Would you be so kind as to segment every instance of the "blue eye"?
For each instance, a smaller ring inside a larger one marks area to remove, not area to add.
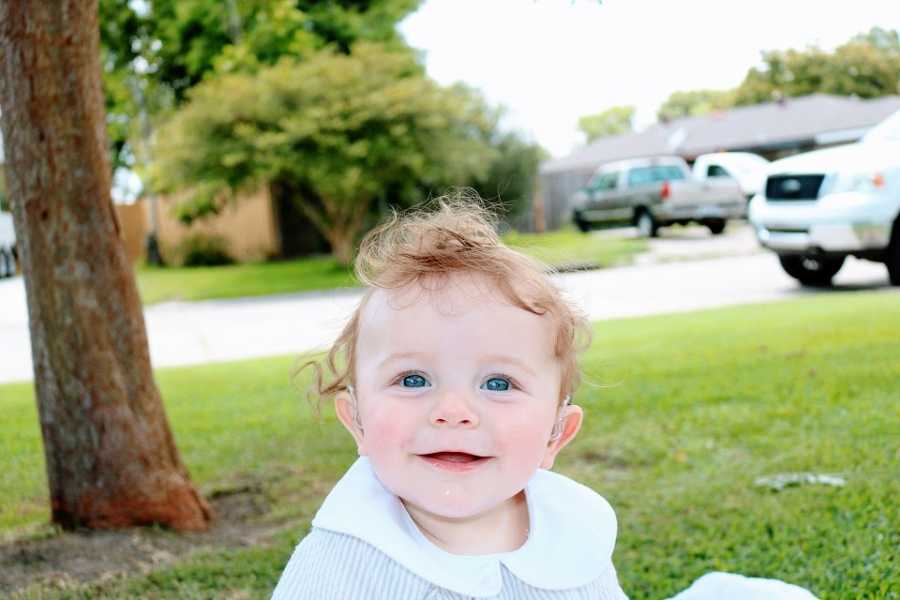
[[[422,375],[416,374],[409,374],[402,377],[401,382],[402,387],[412,388],[416,388],[429,387],[430,384],[428,382]]]
[[[490,391],[508,391],[511,387],[510,381],[508,379],[501,377],[491,377],[482,384],[481,388]]]

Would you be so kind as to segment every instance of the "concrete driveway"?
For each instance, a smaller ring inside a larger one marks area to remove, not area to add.
[[[592,320],[686,311],[730,305],[763,302],[842,290],[879,290],[900,295],[900,289],[890,287],[884,265],[849,259],[836,278],[833,290],[806,290],[782,272],[774,255],[758,249],[748,228],[736,225],[723,236],[711,237],[704,228],[682,228],[662,231],[660,239],[652,241],[650,254],[639,258],[635,266],[556,275],[559,285],[586,310]],[[336,335],[362,294],[357,290],[294,294],[245,299],[162,303],[145,309],[152,359],[155,367],[192,364],[295,353],[326,346]],[[32,371],[24,287],[22,277],[0,281],[0,382],[32,379]],[[622,231],[597,233],[591,235],[623,235]]]

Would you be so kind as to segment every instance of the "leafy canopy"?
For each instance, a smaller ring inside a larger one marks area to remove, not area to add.
[[[658,120],[663,122],[685,117],[698,116],[715,111],[729,108],[734,105],[735,92],[731,90],[705,90],[677,91],[672,93],[659,109],[657,113]]]
[[[332,51],[320,52],[303,61],[284,59],[255,73],[230,73],[203,82],[189,92],[189,101],[158,134],[151,182],[162,193],[190,189],[192,198],[180,207],[184,221],[218,211],[235,191],[279,183],[297,191],[296,204],[331,243],[339,258],[344,260],[374,200],[402,203],[419,197],[422,190],[432,190],[485,175],[496,154],[488,142],[497,120],[478,95],[464,87],[443,88],[424,76],[422,69],[410,52],[391,50],[377,44],[357,43],[347,55]]]
[[[325,47],[346,53],[356,41],[364,40],[380,42],[397,49],[407,47],[396,31],[396,24],[420,5],[420,0],[320,1],[310,0],[157,0],[142,2],[131,0],[100,0],[100,25],[108,126],[115,166],[132,164],[136,161],[131,148],[143,136],[140,112],[146,111],[151,118],[185,102],[189,90],[206,78],[217,73],[250,72],[274,64],[285,56],[300,60]]]
[[[857,36],[830,53],[816,47],[800,50],[774,51],[763,53],[763,67],[751,68],[744,80],[737,88],[735,101],[737,105],[757,103],[767,101],[778,95],[787,97],[821,93],[841,95],[853,95],[863,98],[871,98],[900,93],[900,39],[897,32],[874,27],[869,33]]]
[[[586,137],[587,142],[590,143],[600,138],[632,132],[633,128],[633,121],[635,110],[634,106],[615,106],[599,113],[583,116],[578,120],[578,128]]]
[[[802,50],[794,49],[763,52],[761,65],[750,69],[741,84],[731,90],[694,90],[673,92],[659,110],[657,116],[661,121],[702,114],[735,106],[761,103],[784,97],[794,97],[817,93],[874,98],[887,95],[900,94],[900,35],[897,31],[876,27],[864,34],[859,34],[830,53],[815,46]]]

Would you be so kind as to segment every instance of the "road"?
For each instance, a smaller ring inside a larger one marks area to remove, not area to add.
[[[843,290],[875,290],[900,295],[900,289],[889,287],[884,265],[849,259],[836,278],[833,290],[810,290],[801,288],[782,272],[774,255],[759,251],[746,227],[737,227],[720,237],[712,238],[700,228],[677,229],[652,242],[651,252],[628,267],[556,275],[559,285],[595,320],[687,311],[730,305],[765,302]],[[294,353],[325,347],[336,335],[359,300],[360,290],[342,290],[334,292],[294,294],[247,299],[163,303],[145,308],[152,361],[155,367],[183,365]],[[22,278],[0,280],[0,382],[32,379],[32,373],[25,293]]]

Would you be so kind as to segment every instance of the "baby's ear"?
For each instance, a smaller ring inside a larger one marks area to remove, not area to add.
[[[549,442],[544,457],[540,466],[545,469],[551,469],[558,454],[568,443],[574,439],[580,429],[583,419],[583,411],[581,407],[576,405],[568,405],[563,407],[560,413],[560,434],[558,438]]]
[[[363,432],[358,422],[358,416],[356,400],[348,391],[344,390],[336,394],[334,402],[335,411],[338,418],[355,440],[358,450],[358,454],[362,456],[366,455]]]

